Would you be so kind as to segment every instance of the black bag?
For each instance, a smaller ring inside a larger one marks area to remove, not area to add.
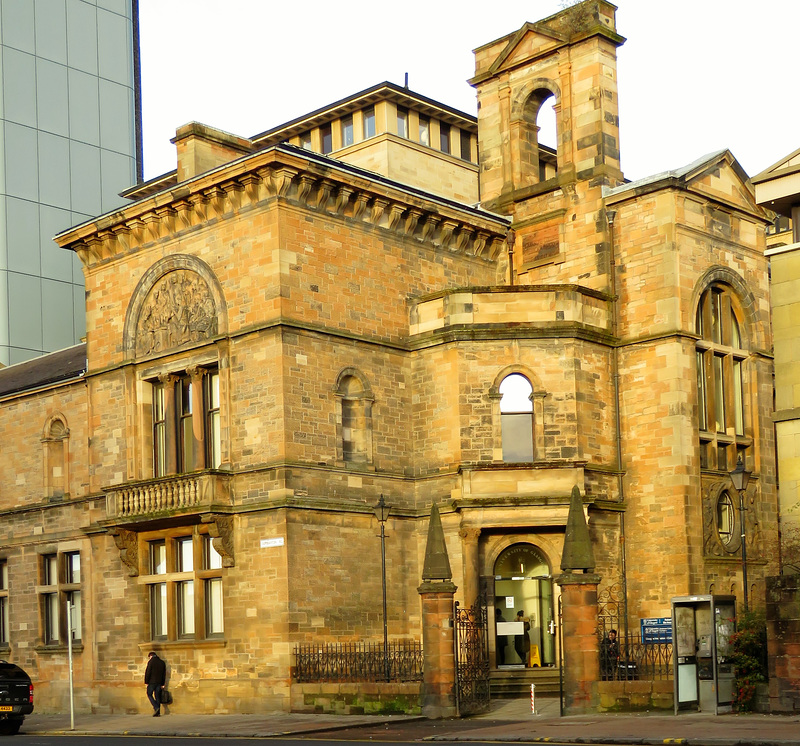
[[[161,690],[160,700],[162,704],[169,705],[173,704],[173,698],[170,692],[165,688]]]

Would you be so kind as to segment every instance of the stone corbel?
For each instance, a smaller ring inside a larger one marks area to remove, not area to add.
[[[241,208],[242,202],[242,196],[245,189],[244,185],[237,180],[233,180],[225,183],[222,187],[226,195],[229,210],[235,211]]]
[[[378,226],[382,225],[383,220],[388,211],[389,201],[383,198],[375,197],[372,202],[371,207],[370,220],[374,225]]]
[[[421,219],[423,216],[423,212],[414,208],[410,208],[406,214],[406,220],[405,231],[408,237],[414,237]]]
[[[432,215],[427,215],[423,226],[422,235],[422,240],[425,242],[432,241],[441,220],[438,216]]]
[[[206,195],[202,193],[197,193],[190,196],[188,199],[195,214],[197,223],[204,223],[208,218],[208,199]]]
[[[456,241],[457,249],[462,252],[466,251],[470,245],[473,237],[475,235],[475,231],[462,224],[459,230]]]
[[[333,210],[336,214],[344,215],[350,201],[351,196],[354,194],[354,190],[345,186],[340,186],[337,193],[335,203]]]
[[[488,243],[488,258],[495,261],[504,250],[506,243],[504,239],[500,237],[493,237]]]
[[[234,546],[233,535],[233,516],[225,514],[217,514],[211,513],[200,516],[202,523],[207,524],[209,529],[209,534],[212,538],[212,543],[215,550],[221,555],[223,567],[231,567],[235,566]]]
[[[469,253],[478,257],[482,256],[488,240],[490,237],[488,233],[484,231],[478,231],[473,239],[471,249]]]
[[[219,186],[214,185],[203,192],[208,201],[209,213],[208,218],[220,217],[224,214],[226,206],[227,198],[226,192]]]
[[[270,193],[276,196],[283,197],[287,197],[291,190],[294,178],[298,175],[298,170],[285,167],[272,170],[269,185]]]
[[[160,237],[160,233],[162,225],[160,217],[154,210],[146,213],[141,217],[144,224],[143,238],[143,242],[149,242],[158,240]]]
[[[317,209],[324,211],[326,210],[333,194],[334,188],[334,184],[327,180],[322,180],[317,189]]]
[[[120,528],[112,528],[107,531],[112,536],[117,547],[120,552],[120,559],[127,569],[128,575],[132,577],[138,576],[139,572],[138,559],[138,537],[136,532]]]
[[[304,174],[299,177],[297,200],[304,205],[309,205],[309,198],[317,180],[315,177],[305,174]]]
[[[450,220],[443,220],[441,226],[441,233],[440,242],[443,249],[448,249],[455,248],[450,245],[454,235],[458,227],[458,223]]]
[[[401,220],[405,211],[405,205],[399,204],[392,204],[388,210],[388,219],[389,229],[393,231],[397,230],[399,225],[401,224]]]
[[[123,223],[112,228],[111,231],[114,235],[116,244],[122,253],[126,253],[131,247],[130,234],[130,230],[127,225]]]
[[[367,207],[369,200],[368,196],[362,193],[356,195],[353,211],[353,218],[357,220],[361,219]]]
[[[257,204],[259,200],[259,193],[262,180],[258,174],[254,173],[246,173],[241,176],[239,180],[241,184],[249,204]]]

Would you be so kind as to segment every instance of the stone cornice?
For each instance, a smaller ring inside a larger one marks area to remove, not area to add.
[[[106,214],[58,235],[55,239],[60,246],[76,251],[87,268],[111,262],[149,244],[160,242],[216,222],[229,216],[277,199],[331,217],[338,217],[390,232],[405,240],[414,239],[432,245],[434,249],[473,256],[485,260],[494,260],[503,249],[508,222],[505,218],[405,186],[367,171],[283,145],[244,157],[143,199],[121,210]]]

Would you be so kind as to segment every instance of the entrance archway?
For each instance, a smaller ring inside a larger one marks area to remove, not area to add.
[[[501,635],[495,626],[497,659],[497,666],[555,666],[555,629],[553,603],[553,583],[549,565],[543,553],[533,545],[520,542],[505,549],[496,560],[494,569],[495,589],[495,622],[515,622],[519,611],[523,611],[523,617],[529,621],[530,628],[521,635]]]

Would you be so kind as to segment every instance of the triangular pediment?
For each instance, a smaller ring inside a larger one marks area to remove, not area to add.
[[[540,23],[526,23],[514,34],[509,37],[508,42],[488,70],[493,74],[505,69],[512,68],[529,60],[550,52],[566,43],[566,38]]]
[[[800,170],[800,150],[799,148],[770,166],[752,178],[753,183],[758,183],[794,173]]]
[[[725,150],[696,165],[685,174],[686,187],[711,199],[748,212],[761,212],[761,208],[756,205],[754,189],[746,173],[729,151]]]

